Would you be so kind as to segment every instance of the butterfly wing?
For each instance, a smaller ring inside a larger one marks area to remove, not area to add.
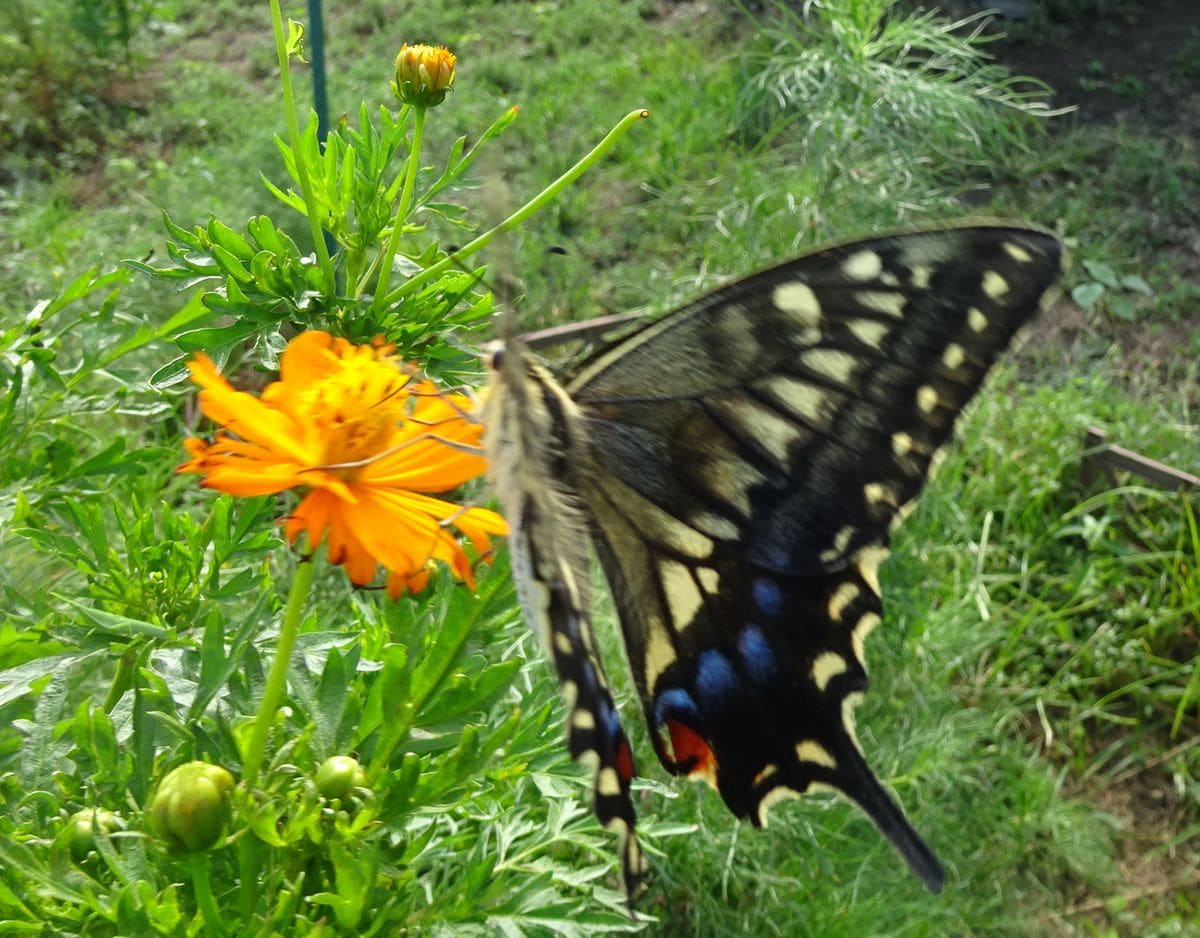
[[[1031,318],[1059,273],[1060,245],[1050,234],[1011,226],[981,226],[888,237],[827,248],[724,287],[602,351],[583,364],[565,387],[580,411],[588,465],[577,485],[616,602],[633,674],[658,755],[668,770],[701,775],[717,787],[733,812],[763,824],[770,803],[820,784],[839,789],[862,807],[931,889],[941,886],[942,868],[868,768],[855,740],[852,711],[866,687],[862,642],[882,614],[877,575],[893,524],[909,509],[960,413],[1018,329]]]
[[[575,469],[588,461],[579,450],[578,411],[549,373],[529,361],[521,342],[510,339],[501,356],[495,356],[484,412],[489,469],[509,522],[513,574],[525,619],[536,630],[553,662],[568,703],[568,747],[572,757],[592,763],[595,813],[602,824],[617,831],[626,893],[632,899],[647,868],[635,834],[635,814],[629,788],[635,772],[632,754],[598,654],[592,630],[589,524],[577,496]]]

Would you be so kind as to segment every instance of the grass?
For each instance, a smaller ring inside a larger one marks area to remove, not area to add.
[[[860,737],[873,764],[947,863],[949,884],[941,896],[927,895],[852,807],[818,796],[777,808],[766,832],[733,822],[715,793],[682,783],[648,782],[639,803],[644,822],[695,826],[688,835],[646,838],[658,854],[646,907],[666,935],[1037,935],[1200,934],[1200,747],[1193,743],[1200,706],[1200,547],[1195,500],[1137,487],[1083,491],[1076,480],[1084,428],[1101,422],[1116,442],[1186,468],[1200,465],[1197,371],[1185,361],[1137,371],[1102,335],[1041,340],[987,390],[884,568],[886,618],[869,649],[873,690],[859,713]],[[821,240],[961,212],[955,195],[978,178],[977,169],[955,176],[917,156],[898,174],[893,142],[812,157],[801,130],[748,112],[746,69],[766,44],[743,20],[653,4],[582,1],[572,4],[414,5],[397,25],[382,4],[361,4],[329,11],[333,114],[385,97],[388,64],[402,38],[447,41],[461,57],[459,81],[428,146],[435,151],[518,103],[522,114],[488,169],[505,177],[499,212],[510,210],[570,164],[622,113],[645,104],[653,113],[616,154],[523,231],[512,272],[523,278],[521,310],[530,327],[635,307],[661,311],[716,283]],[[124,141],[79,175],[29,176],[4,193],[0,301],[7,326],[81,268],[161,248],[160,207],[186,225],[274,210],[256,175],[283,181],[269,133],[282,125],[266,79],[268,37],[257,8],[178,2],[172,16],[182,32],[147,40],[159,92],[151,109],[132,120]],[[1131,130],[1082,130],[1047,140],[1002,108],[1007,143],[977,156],[1001,182],[996,212],[1013,210],[1060,229],[1078,257],[1145,274],[1145,258],[1196,220],[1194,150]],[[162,400],[141,390],[137,360],[122,366],[122,401],[102,400],[82,425],[56,413],[53,446],[96,452],[113,433],[136,434],[157,450],[138,504],[153,519],[157,497],[180,498],[166,472],[176,459],[172,435],[139,428],[165,414]],[[39,599],[26,614],[32,620],[57,614],[39,582],[82,595],[78,572],[60,568],[53,541],[5,568],[6,587]],[[1142,316],[1178,324],[1197,298],[1166,256],[1148,273],[1159,302]],[[182,300],[158,283],[138,281],[124,293],[118,322],[164,319]],[[163,530],[125,517],[111,543],[120,554],[148,552]],[[559,797],[570,788],[558,746],[544,745],[538,783]],[[549,695],[543,664],[533,664],[525,688]],[[185,614],[190,593],[180,593],[147,598]],[[747,141],[739,116],[774,134]],[[22,543],[5,534],[4,557],[19,557]],[[145,582],[150,572],[129,561],[128,581]],[[481,211],[488,191],[458,195]],[[4,503],[7,523],[23,511],[16,497]],[[642,771],[659,779],[642,738]],[[465,232],[447,227],[444,238],[462,243]],[[504,810],[480,799],[480,814]]]

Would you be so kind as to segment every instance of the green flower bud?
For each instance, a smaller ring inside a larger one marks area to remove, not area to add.
[[[321,796],[328,799],[345,799],[350,796],[355,788],[365,787],[367,783],[366,773],[358,761],[350,756],[334,756],[325,760],[318,769],[315,776],[315,784]]]
[[[86,808],[72,815],[68,820],[68,840],[71,856],[77,862],[83,862],[95,847],[95,832],[108,835],[124,828],[124,820],[118,815],[102,808]]]
[[[402,103],[422,107],[432,107],[441,103],[454,83],[456,56],[446,48],[421,44],[413,45],[403,44],[396,58],[396,77],[391,89]]]
[[[230,816],[229,796],[234,786],[233,776],[224,768],[201,761],[193,761],[180,766],[170,772],[162,779],[150,805],[150,819],[155,830],[167,843],[168,849],[175,854],[208,850],[219,839]]]

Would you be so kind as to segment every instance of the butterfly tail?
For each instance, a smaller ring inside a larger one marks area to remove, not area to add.
[[[856,748],[852,747],[853,753],[844,758],[837,787],[861,808],[889,841],[911,870],[932,893],[940,893],[944,883],[944,869],[935,854],[913,827],[897,804],[880,783]]]

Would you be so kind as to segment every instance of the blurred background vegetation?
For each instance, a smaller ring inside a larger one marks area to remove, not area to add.
[[[662,312],[712,286],[828,239],[975,215],[1024,218],[1060,232],[1073,252],[1063,296],[985,393],[883,570],[887,616],[870,649],[873,687],[858,722],[870,758],[949,868],[945,893],[929,897],[852,807],[817,796],[777,809],[767,832],[734,823],[712,791],[649,780],[638,801],[654,852],[649,933],[673,935],[1200,935],[1200,549],[1195,494],[1154,491],[1131,477],[1085,487],[1078,478],[1086,427],[1101,425],[1113,441],[1195,473],[1200,457],[1200,12],[1193,0],[1041,0],[1021,5],[1029,20],[983,21],[974,4],[949,0],[933,10],[889,0],[733,3],[716,0],[464,0],[455,4],[365,0],[326,10],[332,117],[389,102],[390,64],[401,41],[446,43],[460,56],[457,86],[428,129],[430,153],[480,131],[513,104],[520,116],[491,153],[485,175],[505,180],[452,194],[477,222],[510,210],[568,167],[625,112],[643,105],[652,112],[609,159],[523,228],[515,253],[491,275],[515,282],[520,313],[531,328],[614,311]],[[265,622],[260,548],[230,519],[223,558],[251,557],[233,589],[195,556],[167,558],[163,543],[204,543],[182,509],[198,505],[171,476],[189,413],[183,395],[150,389],[146,378],[175,353],[151,342],[117,357],[129,336],[153,333],[188,300],[173,284],[128,274],[121,259],[162,257],[164,211],[184,227],[280,211],[261,179],[286,182],[272,134],[283,132],[267,6],[218,0],[9,0],[0,11],[0,377],[0,663],[3,928],[30,934],[43,916],[62,934],[118,934],[125,920],[181,935],[193,913],[169,876],[111,857],[63,896],[58,868],[37,858],[67,814],[87,804],[139,805],[151,754],[106,777],[96,739],[127,740],[137,727],[96,727],[98,704],[130,634],[80,615],[79,603],[172,629],[152,710],[181,720],[165,748],[221,747],[221,720],[190,710],[195,690],[172,671],[216,642],[250,670],[225,691],[238,701],[255,687],[253,642],[184,626],[217,603],[227,621]],[[400,899],[369,898],[376,932],[584,933],[630,927],[612,890],[610,846],[577,805],[586,788],[563,754],[556,687],[496,584],[476,640],[520,663],[514,687],[481,689],[468,720],[485,728],[410,826],[377,855]],[[366,695],[346,661],[348,634],[314,620],[292,703],[299,734],[331,720],[321,683]],[[362,933],[295,902],[262,933]],[[433,612],[417,601],[378,629],[415,644]],[[89,679],[51,682],[62,655],[89,653]],[[421,855],[441,809],[466,826]],[[462,244],[471,232],[431,216],[431,237]],[[533,716],[520,732],[502,721],[518,705]],[[449,733],[445,711],[430,716],[430,740]],[[636,728],[643,774],[660,779]],[[295,218],[278,221],[302,245],[308,233]],[[343,856],[336,875],[350,878],[356,857]]]

